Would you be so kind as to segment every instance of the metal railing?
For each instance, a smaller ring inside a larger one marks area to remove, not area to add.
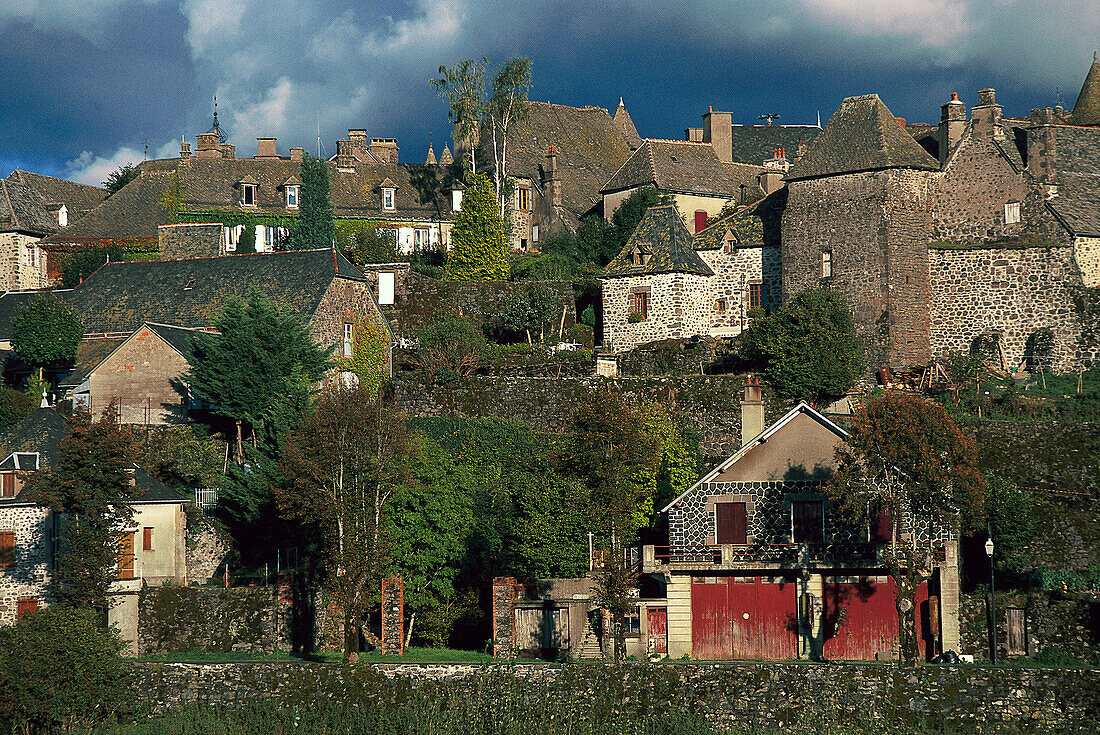
[[[792,565],[833,561],[877,561],[880,544],[870,543],[775,543],[777,544],[660,546],[643,547],[643,565],[669,565],[698,564],[710,566],[725,566],[752,563]]]
[[[215,510],[218,504],[218,496],[219,488],[196,488],[194,492],[194,500],[195,504],[204,515],[208,515]]]

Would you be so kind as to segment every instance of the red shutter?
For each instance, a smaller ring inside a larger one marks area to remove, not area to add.
[[[0,532],[0,568],[9,568],[13,566],[15,561],[15,536],[14,532]]]
[[[889,506],[883,506],[872,514],[870,528],[870,541],[878,543],[889,543],[892,539],[892,514]]]
[[[16,616],[17,620],[22,618],[27,615],[36,612],[38,608],[38,600],[35,598],[22,598],[17,601]]]
[[[153,527],[145,527],[143,530],[143,540],[142,547],[143,551],[149,551],[153,550]]]
[[[794,543],[820,543],[823,539],[823,505],[821,501],[794,501],[792,505],[794,539]]]
[[[747,523],[746,504],[742,502],[734,503],[719,503],[715,505],[716,517],[716,544],[738,544],[743,545],[747,543]]]
[[[708,217],[707,212],[703,210],[696,210],[694,214],[695,220],[695,232],[697,233],[704,229],[705,229]]]

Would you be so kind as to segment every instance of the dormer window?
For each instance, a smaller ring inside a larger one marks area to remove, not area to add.
[[[296,184],[292,185],[285,186],[286,204],[287,208],[297,208],[299,205],[299,185]]]
[[[1004,218],[1005,224],[1014,224],[1020,222],[1021,212],[1021,203],[1017,201],[1015,202],[1009,202],[1004,205]]]
[[[256,193],[257,185],[250,183],[241,183],[241,205],[249,207],[256,206]]]
[[[632,252],[632,264],[636,267],[643,266],[649,262],[650,254],[643,251],[636,246]]]
[[[68,211],[66,206],[63,203],[58,210],[58,227],[66,227],[68,223]]]
[[[391,188],[382,188],[382,207],[384,211],[395,211],[395,189]]]

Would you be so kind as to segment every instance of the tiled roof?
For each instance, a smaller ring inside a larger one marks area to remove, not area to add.
[[[732,245],[738,248],[750,248],[780,245],[781,215],[786,203],[787,190],[785,186],[759,202],[725,217],[710,225],[694,235],[693,245],[696,250],[714,250],[723,247],[729,233],[733,236]]]
[[[636,149],[641,145],[642,140],[621,97],[619,103],[613,116],[613,120],[620,130],[631,149]]]
[[[69,427],[63,416],[49,408],[37,408],[22,420],[0,435],[0,456],[6,457],[13,452],[39,452],[43,457],[45,466],[51,466],[58,444],[71,433]]]
[[[645,275],[678,272],[710,276],[715,274],[698,255],[693,248],[692,238],[674,204],[649,208],[619,254],[608,264],[600,275],[606,278]],[[641,252],[644,264],[634,265],[634,250]]]
[[[78,242],[89,239],[110,238],[158,238],[157,226],[169,223],[169,212],[161,203],[170,183],[170,173],[166,171],[154,171],[146,170],[120,190],[84,216],[72,223],[61,232],[47,239],[46,242]]]
[[[1072,112],[1071,122],[1075,125],[1100,125],[1100,63],[1094,54],[1094,59],[1087,74]]]
[[[46,209],[46,202],[39,192],[28,186],[8,179],[0,180],[0,231],[13,231],[29,233],[41,236],[58,231],[57,222]]]
[[[74,289],[54,292],[73,307],[83,322],[85,333],[131,333],[145,322],[197,328],[211,326],[226,304],[232,297],[245,297],[252,288],[307,321],[312,318],[324,293],[336,277],[365,280],[362,274],[336,250],[326,249],[241,255],[183,260],[115,262],[104,265]],[[0,339],[10,339],[12,321],[27,298],[27,292],[0,296]]]
[[[765,169],[760,166],[721,162],[711,145],[684,141],[659,140],[647,139],[605,185],[602,191],[610,192],[650,185],[666,191],[693,193],[730,198],[738,196],[742,186],[746,187],[751,201],[762,196],[757,178]]]
[[[733,125],[731,131],[731,161],[759,165],[764,161],[773,157],[774,150],[778,148],[785,149],[788,157],[793,159],[797,155],[799,140],[808,146],[820,133],[822,129],[812,125],[799,126],[777,125]]]
[[[600,107],[573,107],[531,101],[529,109],[529,121],[525,128],[510,134],[508,148],[508,175],[528,177],[539,185],[547,162],[546,155],[551,144],[555,147],[562,188],[563,215],[567,226],[575,229],[580,218],[602,202],[600,189],[632,154],[627,140],[608,112]],[[478,151],[479,170],[482,165],[487,170],[491,165],[492,151],[490,136],[483,134]]]
[[[39,192],[48,203],[65,204],[71,222],[93,209],[106,199],[108,193],[103,188],[82,184],[64,179],[26,171],[15,170],[7,178],[31,187]]]
[[[905,131],[876,94],[846,98],[803,157],[791,168],[786,177],[789,181],[858,172],[895,168],[909,168],[927,170],[939,170],[939,164]]]
[[[192,355],[192,341],[198,329],[165,324],[147,323],[146,326],[189,361]]]

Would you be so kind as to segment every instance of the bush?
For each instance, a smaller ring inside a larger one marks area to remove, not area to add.
[[[508,342],[522,341],[526,338],[541,340],[546,326],[550,323],[552,333],[554,318],[560,314],[560,305],[551,290],[543,286],[533,284],[520,291],[510,291],[504,299],[495,313],[490,314],[485,329],[488,336],[495,341],[503,343]]]
[[[13,626],[0,628],[0,720],[8,731],[50,732],[103,721],[128,711],[135,700],[129,673],[120,655],[123,645],[115,631],[103,629],[92,612],[53,605],[46,610],[31,614]]]
[[[41,396],[41,390],[36,394],[32,391],[22,392],[11,388],[3,387],[0,391],[0,431],[5,431],[29,415],[31,411],[38,407]]]
[[[457,377],[473,374],[479,368],[486,348],[486,338],[478,328],[468,321],[459,317],[448,317],[429,324],[417,331],[416,336],[418,341],[415,362],[431,381],[445,383]]]

